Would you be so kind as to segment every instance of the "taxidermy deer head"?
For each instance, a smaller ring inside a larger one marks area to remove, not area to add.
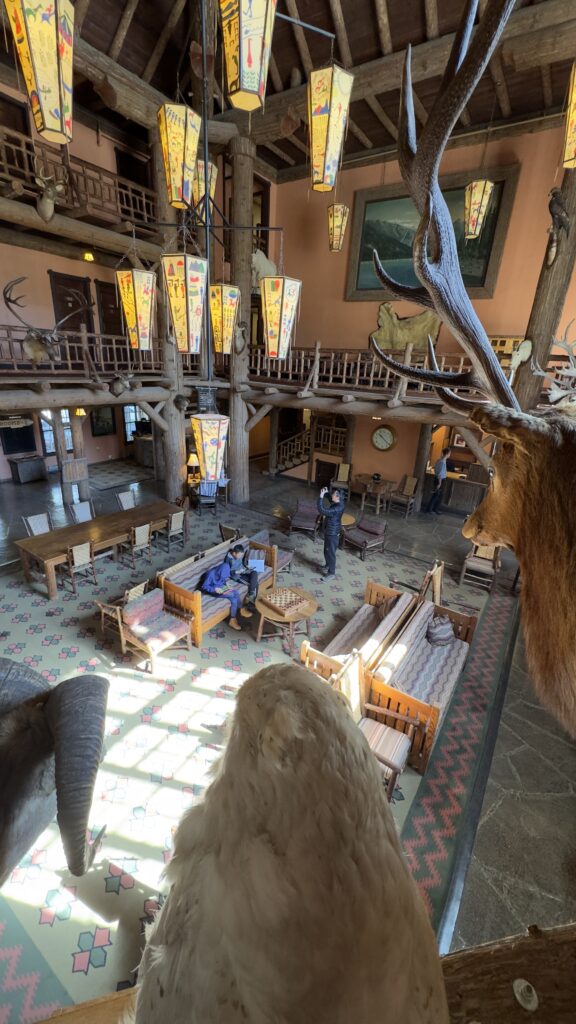
[[[56,813],[69,869],[75,875],[82,875],[87,871],[98,848],[98,840],[89,847],[86,841],[87,824],[96,777],[102,754],[108,683],[104,677],[83,674],[52,687],[35,671],[3,657],[0,661],[0,850],[0,887]]]
[[[572,499],[576,478],[576,426],[557,412],[523,413],[476,314],[463,283],[451,217],[438,183],[438,167],[450,134],[489,61],[516,0],[490,0],[470,42],[478,5],[477,0],[467,1],[439,91],[427,121],[417,140],[412,91],[410,49],[405,58],[399,121],[399,161],[402,175],[421,217],[413,245],[414,269],[421,285],[414,287],[404,286],[389,276],[374,253],[375,269],[384,286],[397,297],[408,299],[436,311],[459,341],[471,360],[472,370],[457,374],[439,373],[433,345],[429,342],[430,370],[406,367],[387,356],[371,338],[376,355],[390,368],[402,376],[434,386],[445,403],[463,413],[502,443],[493,463],[492,478],[484,500],[464,526],[463,534],[475,542],[504,545],[514,550],[522,571],[522,621],[532,678],[539,696],[571,734],[576,736],[576,603],[573,582],[576,565],[576,502]],[[454,393],[453,387],[468,389],[467,397]]]
[[[34,163],[35,179],[36,183],[41,190],[41,194],[36,201],[36,208],[39,215],[46,223],[50,222],[54,216],[56,200],[66,193],[68,186],[68,173],[66,167],[60,167],[61,174],[58,180],[55,175],[48,175],[43,166],[39,166],[35,158]]]
[[[22,342],[22,348],[25,355],[35,364],[47,361],[56,362],[58,357],[58,346],[61,340],[58,336],[58,330],[67,320],[81,312],[89,309],[94,304],[87,302],[85,298],[80,292],[70,289],[69,294],[78,300],[78,305],[69,313],[58,321],[53,329],[45,330],[34,327],[22,318],[16,309],[25,308],[22,301],[23,296],[13,296],[13,289],[25,281],[26,277],[20,277],[9,282],[3,289],[3,298],[6,306],[22,325],[28,328],[28,332]]]

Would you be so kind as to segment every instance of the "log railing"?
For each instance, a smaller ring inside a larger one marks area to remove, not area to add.
[[[56,149],[39,140],[33,140],[28,136],[8,128],[0,127],[0,179],[5,191],[13,185],[27,195],[40,195],[41,189],[36,182],[36,172],[40,172],[43,176],[66,182],[66,191],[57,200],[57,206],[95,219],[112,223],[129,222],[137,228],[154,228],[157,220],[155,194],[152,190],[132,182],[87,161],[71,156],[69,162],[70,178],[60,149]]]
[[[111,377],[128,374],[162,376],[163,365],[160,342],[153,341],[151,351],[131,350],[124,336],[85,334],[86,344],[78,332],[59,332],[60,343],[56,347],[53,362],[46,358],[34,363],[23,347],[27,332],[25,328],[0,325],[0,378],[12,380],[33,373],[37,378],[58,379],[92,377],[94,368],[98,374]]]

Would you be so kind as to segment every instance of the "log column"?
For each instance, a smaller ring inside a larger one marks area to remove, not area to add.
[[[245,345],[240,353],[233,349],[230,359],[230,407],[229,460],[231,477],[230,494],[232,502],[240,504],[249,502],[249,435],[245,429],[248,414],[246,405],[242,398],[240,388],[248,379],[249,359],[249,345]],[[238,136],[231,140],[229,152],[232,160],[232,225],[250,225],[252,221],[254,160],[256,152],[254,144],[248,139]],[[241,289],[241,319],[250,323],[252,235],[250,231],[231,231],[231,281]]]
[[[174,399],[183,386],[183,375],[181,361],[173,338],[169,332],[168,313],[164,299],[164,293],[159,281],[157,289],[157,327],[163,355],[163,374],[169,382],[170,395],[164,406],[162,415],[168,426],[162,437],[163,451],[164,491],[167,500],[174,501],[184,494],[187,473],[186,462],[185,417],[174,405]],[[158,128],[154,127],[150,132],[152,155],[153,178],[156,195],[158,219],[161,223],[176,225],[176,215],[168,200]],[[154,441],[155,471],[159,480],[158,472],[160,459],[160,442]],[[163,235],[164,245],[174,232],[164,228]]]
[[[418,482],[417,488],[415,493],[414,508],[415,513],[421,509],[427,465],[430,452],[432,436],[432,425],[428,424],[421,424],[418,445],[413,472],[413,476],[417,478]]]
[[[68,457],[63,423],[60,409],[53,409],[51,412],[51,418],[49,421],[53,430],[56,458],[60,476],[62,494],[64,503],[69,504],[73,504],[73,488],[71,483],[64,480],[64,470],[63,466],[64,462]]]
[[[342,461],[346,464],[352,466],[356,424],[356,416],[346,416],[346,428],[347,430]]]
[[[84,460],[85,456],[84,451],[84,443],[83,428],[86,417],[77,416],[75,412],[71,408],[70,413],[71,432],[73,444],[74,460]],[[77,480],[79,498],[81,501],[90,500],[90,486],[88,477]]]
[[[317,419],[315,416],[311,416],[310,429],[310,447],[307,477],[307,485],[310,487],[313,481],[314,463],[314,459],[316,443],[317,423]]]
[[[270,412],[270,426],[269,449],[269,461],[268,472],[270,477],[275,477],[277,474],[277,455],[279,432],[279,421],[280,409],[277,407],[273,407]]]
[[[154,475],[157,480],[163,480],[167,477],[164,471],[164,431],[152,420],[152,446],[154,454]]]

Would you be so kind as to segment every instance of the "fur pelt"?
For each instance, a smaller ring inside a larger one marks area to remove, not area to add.
[[[447,1024],[448,1016],[440,964],[427,914],[403,857],[377,764],[342,698],[311,673],[293,665],[274,665],[259,672],[241,687],[227,750],[203,803],[192,808],[182,819],[175,838],[175,853],[166,873],[172,889],[150,932],[140,968],[136,1024],[351,1024]]]
[[[397,315],[391,302],[385,302],[380,305],[378,315],[378,329],[374,334],[375,339],[384,351],[398,351],[404,349],[409,342],[415,350],[427,351],[429,336],[433,341],[437,340],[441,324],[439,317],[434,313],[428,310],[412,316],[401,317]]]

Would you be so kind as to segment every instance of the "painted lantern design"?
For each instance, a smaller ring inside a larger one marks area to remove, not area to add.
[[[265,95],[276,6],[276,0],[219,0],[220,7],[227,83],[227,94],[232,106],[249,112],[263,107]]]
[[[351,93],[354,78],[352,74],[338,67],[332,65],[310,73],[308,85],[308,114],[312,175],[312,189],[319,191],[331,191],[334,187],[339,166],[345,135]]]
[[[264,335],[267,356],[271,358],[285,358],[288,353],[291,338],[295,324],[301,289],[301,281],[285,277],[263,277],[260,282],[264,328]]]
[[[476,180],[466,185],[464,200],[465,239],[474,239],[480,236],[484,222],[487,209],[494,186],[493,182],[486,180]]]
[[[116,270],[116,279],[121,301],[130,348],[150,351],[152,336],[152,322],[155,302],[156,282],[156,275],[152,272],[135,269]]]
[[[223,475],[225,450],[229,426],[229,418],[216,413],[201,413],[191,417],[191,424],[200,466],[200,473],[203,480],[208,481],[219,481]]]
[[[203,159],[199,159],[196,165],[192,188],[193,200],[194,207],[197,207],[203,200],[206,192],[205,183],[205,163]],[[207,162],[208,171],[209,193],[210,200],[214,201],[218,173],[217,166],[211,162]]]
[[[207,277],[207,261],[194,255],[186,254],[164,254],[161,259],[163,270],[164,280],[177,347],[179,352],[196,354],[200,352],[203,325],[203,319]]]
[[[164,169],[170,205],[181,210],[192,205],[192,187],[196,163],[201,119],[194,111],[182,104],[163,104],[157,112]]]
[[[329,249],[333,252],[339,252],[342,250],[349,213],[349,208],[344,204],[333,204],[328,207]]]
[[[239,309],[240,291],[236,285],[214,284],[210,286],[210,309],[214,349],[215,353],[230,354],[232,347]]]

